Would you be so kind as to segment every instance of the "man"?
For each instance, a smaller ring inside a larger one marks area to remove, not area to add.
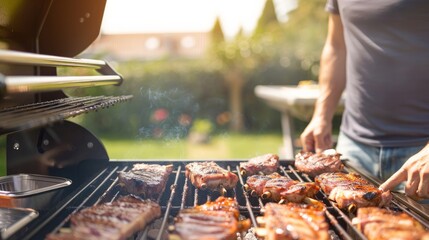
[[[379,187],[385,190],[390,190],[405,180],[405,193],[411,197],[429,198],[429,32],[429,0],[397,0],[381,1],[359,0],[328,0],[326,8],[330,13],[327,39],[322,52],[319,79],[321,94],[316,103],[313,118],[301,135],[303,150],[319,152],[332,147],[332,120],[336,106],[344,89],[346,94],[345,109],[343,116],[336,150],[344,155],[355,167],[367,172],[385,182]]]

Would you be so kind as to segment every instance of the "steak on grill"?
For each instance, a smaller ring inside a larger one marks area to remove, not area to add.
[[[277,170],[279,166],[279,157],[275,154],[267,154],[259,156],[249,159],[248,162],[241,162],[240,165],[240,170],[242,175],[246,175],[248,176],[261,173],[264,174],[270,174],[277,171]]]
[[[265,184],[262,197],[266,199],[268,198],[273,201],[277,202],[281,200],[285,200],[289,202],[299,202],[303,201],[307,197],[312,198],[319,191],[319,187],[315,183],[311,182],[301,182],[291,179],[287,177],[281,176],[281,177],[268,180]]]
[[[185,209],[180,211],[176,218],[174,227],[175,231],[179,235],[182,240],[197,240],[201,239],[220,240],[237,239],[236,233],[245,230],[250,226],[249,220],[239,221],[239,213],[238,204],[235,199],[220,196],[217,200],[208,202],[202,205],[197,206],[193,208]]]
[[[385,192],[377,188],[359,175],[355,173],[347,173],[337,172],[335,173],[325,173],[320,175],[315,178],[316,182],[327,195],[330,200],[337,202],[338,206],[343,209],[348,208],[356,208],[372,206],[380,206],[378,207],[387,206],[393,197],[389,191]]]
[[[238,231],[238,222],[233,213],[224,211],[201,211],[197,209],[185,209],[180,212],[176,218],[175,226],[175,230],[180,236],[181,240],[197,240],[204,239],[219,240],[223,240],[236,239],[236,234]]]
[[[72,215],[70,219],[71,225],[71,231],[49,234],[46,239],[50,240],[81,239],[116,239],[120,240],[125,239],[137,231],[144,229],[147,224],[161,215],[161,209],[158,204],[150,200],[142,200],[132,196],[125,196],[111,203],[106,203],[90,207],[82,210]]]
[[[207,162],[195,162],[187,164],[185,173],[187,178],[189,178],[194,186],[199,189],[205,189],[218,190],[223,188],[230,189],[235,187],[238,181],[238,177],[233,173],[220,167],[219,165],[212,161]]]
[[[133,194],[147,198],[156,199],[162,194],[164,190],[169,176],[173,170],[173,165],[169,165],[149,164],[141,163],[139,164],[134,164],[132,169],[127,172],[122,171],[118,172],[119,185],[125,188],[128,193]]]
[[[246,191],[250,191],[252,196],[261,196],[264,192],[264,188],[267,181],[272,179],[281,177],[280,173],[275,172],[269,175],[253,175],[248,177],[246,181],[245,187]]]
[[[385,209],[375,207],[359,208],[356,216],[351,222],[370,240],[388,240],[392,239],[399,240],[416,240],[429,239],[429,232],[426,231],[421,224],[409,215],[405,213],[395,212]]]
[[[337,153],[334,149],[329,149],[321,153],[303,152],[298,153],[295,158],[295,167],[300,171],[309,175],[313,177],[326,172],[338,172],[343,170],[344,166],[340,159],[341,154]]]
[[[311,205],[307,204],[289,203],[284,205],[275,203],[266,203],[265,208],[264,217],[258,217],[257,220],[262,229],[257,229],[257,235],[264,237],[265,240],[295,239],[306,240],[325,240],[330,239],[328,231],[329,227],[325,220],[324,213],[325,209],[323,204]]]

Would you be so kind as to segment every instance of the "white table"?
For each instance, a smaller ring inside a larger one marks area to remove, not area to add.
[[[268,105],[281,112],[281,119],[283,138],[283,145],[280,151],[280,157],[288,159],[294,159],[295,154],[294,133],[294,128],[292,120],[293,116],[305,121],[307,121],[311,119],[314,109],[314,104],[320,93],[318,85],[290,86],[277,86],[269,85],[271,86],[260,85],[255,87],[255,92],[256,96],[264,100]],[[337,111],[338,115],[342,113],[344,102],[344,94],[343,94],[338,107]]]

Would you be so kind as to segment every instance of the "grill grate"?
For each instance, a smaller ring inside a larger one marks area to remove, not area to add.
[[[81,209],[99,203],[112,201],[124,194],[117,184],[117,171],[126,171],[131,169],[132,165],[140,162],[110,162],[109,167],[93,178],[88,184],[84,185],[71,194],[71,198],[59,204],[55,211],[48,212],[39,219],[32,222],[29,226],[29,232],[21,232],[22,235],[12,239],[43,239],[47,234],[69,226],[69,215]],[[137,234],[131,239],[154,239],[158,240],[165,239],[168,234],[168,230],[178,212],[182,209],[202,204],[209,200],[213,200],[221,195],[217,192],[203,191],[195,188],[185,176],[185,166],[189,161],[177,162],[164,161],[160,164],[174,164],[174,170],[167,182],[167,188],[158,200],[163,213],[162,217]],[[264,206],[265,200],[251,196],[242,188],[247,178],[239,174],[239,161],[218,161],[219,165],[233,172],[239,176],[239,182],[236,188],[227,191],[225,196],[237,198],[240,214],[244,217],[250,219],[252,228],[257,227],[256,217],[261,215],[261,210]],[[324,193],[319,192],[315,198],[325,203],[327,208],[326,218],[330,226],[331,239],[341,239],[345,240],[360,239],[367,239],[351,224],[352,214],[341,211],[334,203],[330,202]],[[309,177],[298,172],[292,167],[292,161],[282,161],[279,173],[292,179],[306,182],[313,181]],[[429,228],[428,221],[422,218],[406,206],[394,199],[390,208],[408,213],[422,223],[425,227]],[[244,234],[238,234],[238,239],[247,239]],[[144,163],[161,163],[149,161]]]
[[[102,96],[88,97],[66,98],[49,101],[35,103],[7,108],[0,110],[0,134],[10,133],[14,131],[27,129],[35,127],[39,127],[54,122],[59,121],[85,113],[114,105],[114,104],[128,100],[132,98],[131,94],[124,96]]]

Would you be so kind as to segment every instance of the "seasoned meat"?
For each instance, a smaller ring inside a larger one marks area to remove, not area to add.
[[[200,239],[221,240],[236,239],[236,233],[245,230],[244,227],[251,224],[246,221],[239,221],[238,219],[239,215],[238,204],[234,198],[220,197],[214,201],[188,209],[181,210],[177,216],[175,222],[175,232],[179,235],[182,240],[195,240]]]
[[[222,188],[230,189],[235,187],[238,181],[238,177],[233,173],[229,171],[222,168],[214,162],[210,161],[208,162],[195,162],[187,164],[185,173],[187,178],[189,178],[194,186],[200,189],[205,189],[218,190]]]
[[[406,213],[396,212],[375,207],[359,208],[356,216],[351,222],[370,240],[388,240],[392,239],[399,240],[414,240],[429,239],[429,232],[426,231],[420,223]]]
[[[264,192],[264,188],[267,181],[272,179],[281,177],[281,175],[276,172],[273,173],[269,175],[253,175],[247,178],[245,187],[247,191],[251,191],[251,195],[254,196],[262,196],[263,192]]]
[[[135,164],[131,170],[127,172],[122,171],[118,172],[118,176],[119,184],[125,188],[128,193],[152,199],[157,199],[163,192],[165,188],[167,180],[173,169],[173,165],[146,164],[143,163],[139,164]]]
[[[266,154],[264,155],[255,157],[248,160],[248,162],[241,162],[240,165],[240,169],[242,174],[248,176],[261,173],[266,174],[270,174],[277,171],[277,170],[279,166],[279,157],[275,154]]]
[[[359,207],[377,206],[381,207],[389,204],[392,197],[390,191],[384,192],[377,188],[357,174],[353,173],[346,173],[338,172],[336,173],[325,173],[320,175],[315,178],[316,182],[327,195],[329,199],[336,202],[340,208],[345,208],[354,207],[361,208]]]
[[[224,211],[202,211],[195,209],[186,209],[181,211],[176,218],[175,226],[175,230],[180,236],[182,240],[197,240],[204,239],[219,240],[223,240],[236,239],[236,234],[238,230],[238,222],[233,213]]]
[[[315,205],[293,203],[289,203],[284,205],[275,203],[266,203],[264,216],[257,219],[258,223],[264,228],[265,240],[295,239],[306,240],[325,240],[330,239],[328,231],[329,227],[325,220],[324,214],[325,208],[320,205]]]
[[[313,197],[319,191],[319,187],[315,183],[311,182],[301,182],[282,176],[281,177],[268,180],[264,186],[263,193],[262,197],[271,199],[273,201],[277,202],[283,199],[289,202],[300,202],[307,197]]]
[[[71,224],[71,231],[49,234],[47,237],[48,240],[73,239],[116,239],[120,240],[125,239],[137,231],[144,229],[147,224],[161,215],[161,209],[158,204],[150,200],[142,200],[133,196],[125,196],[111,203],[106,203],[90,207],[82,210],[72,215],[70,220]]]
[[[89,223],[84,226],[82,225],[77,228],[70,229],[70,231],[65,231],[53,234],[46,235],[46,240],[97,240],[101,239],[112,240],[124,239],[119,229],[100,225],[98,224],[93,224]]]
[[[303,152],[298,153],[295,158],[295,167],[300,171],[309,175],[313,177],[326,172],[338,172],[343,170],[344,166],[340,159],[341,154],[337,153],[334,149],[329,149],[321,153]]]
[[[224,211],[233,213],[233,214],[238,220],[239,214],[238,204],[237,201],[233,198],[220,196],[219,198],[218,198],[214,201],[209,201],[204,204],[196,206],[195,209],[202,211]]]

